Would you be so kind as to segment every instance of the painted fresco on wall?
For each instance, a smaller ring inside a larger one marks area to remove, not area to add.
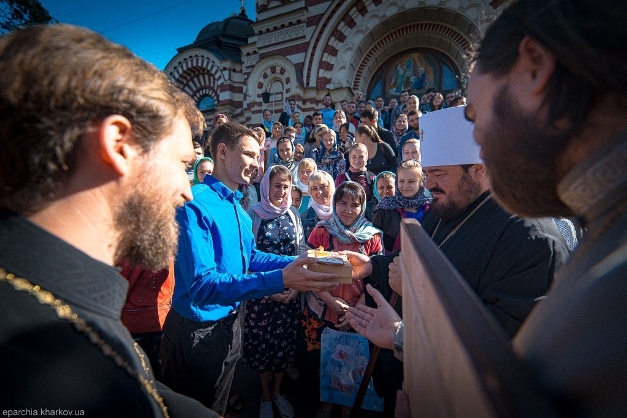
[[[411,94],[420,96],[429,88],[434,88],[439,92],[456,89],[460,87],[457,76],[458,70],[447,57],[437,51],[425,49],[418,49],[410,51],[406,51],[392,58],[377,70],[370,84],[368,98],[373,100],[378,96],[382,96],[387,100],[400,96],[400,92],[404,89],[409,89]]]

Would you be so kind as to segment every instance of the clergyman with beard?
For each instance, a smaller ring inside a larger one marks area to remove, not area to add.
[[[464,107],[457,107],[427,114],[420,119],[424,134],[421,144],[423,169],[426,178],[425,186],[433,195],[433,202],[421,222],[423,228],[484,303],[486,307],[510,337],[514,336],[540,296],[544,295],[553,281],[554,273],[567,258],[569,251],[562,236],[551,218],[519,218],[508,213],[499,206],[491,194],[489,174],[479,155],[479,148],[473,140],[473,125],[464,118]],[[389,255],[372,257],[371,262],[362,267],[362,275],[371,275],[365,281],[381,291],[387,300],[393,288],[400,294],[401,286],[388,278],[389,270],[398,266],[398,251]],[[390,375],[389,370],[402,371],[402,366],[393,357],[390,350],[382,350],[382,366],[387,379]],[[386,401],[394,399],[401,380],[394,382],[386,381]],[[367,295],[367,306],[377,307],[371,296]],[[402,310],[400,302],[396,308],[400,316]]]
[[[0,250],[0,367],[5,384],[0,394],[1,407],[21,416],[60,410],[72,415],[121,417],[217,416],[198,402],[175,393],[155,380],[146,356],[119,319],[126,298],[128,283],[114,266],[123,260],[155,270],[166,268],[177,247],[176,208],[192,197],[185,169],[195,161],[191,132],[202,132],[202,117],[192,100],[155,67],[127,50],[86,29],[63,25],[39,26],[20,30],[0,38]]]

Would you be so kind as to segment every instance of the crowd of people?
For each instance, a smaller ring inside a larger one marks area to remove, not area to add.
[[[251,401],[261,417],[294,417],[297,406],[286,395],[286,380],[319,374],[323,330],[360,333],[381,348],[373,374],[375,389],[384,400],[382,416],[412,417],[407,397],[403,392],[403,354],[402,282],[414,279],[401,273],[400,220],[415,218],[476,295],[511,343],[512,350],[561,416],[621,416],[627,414],[625,344],[626,201],[626,128],[624,37],[625,2],[596,3],[579,0],[517,0],[489,28],[475,55],[466,98],[455,92],[426,91],[419,97],[404,89],[386,108],[382,96],[367,103],[360,90],[336,110],[330,94],[323,97],[320,110],[306,116],[291,99],[277,121],[265,110],[260,124],[249,128],[216,114],[209,139],[202,144],[203,118],[190,97],[153,66],[94,32],[66,25],[34,26],[0,37],[0,140],[3,145],[0,168],[0,341],[3,374],[9,383],[0,396],[3,410],[19,416],[28,408],[72,411],[71,415],[155,417],[211,417],[236,414]],[[344,253],[352,264],[352,281],[339,284],[337,275],[307,269],[317,261],[306,253],[307,248]],[[261,400],[235,391],[232,382],[240,363],[258,375]],[[350,407],[320,402],[315,417],[349,416]]]

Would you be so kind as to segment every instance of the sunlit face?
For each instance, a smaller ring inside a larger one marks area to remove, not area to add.
[[[411,96],[407,101],[407,107],[408,111],[415,110],[419,109],[418,108],[418,101],[416,96]]]
[[[395,196],[395,182],[394,177],[380,177],[377,182],[377,191],[382,198],[389,196]]]
[[[405,143],[402,150],[403,152],[403,161],[409,160],[412,159],[416,160],[420,160],[420,150],[419,143],[417,142],[409,142]]]
[[[300,113],[298,112],[293,112],[291,116],[291,121],[292,119],[293,124],[295,124],[300,121]]]
[[[313,172],[314,171],[312,167],[304,166],[299,166],[298,171],[299,180],[304,184],[307,185],[311,176]]]
[[[421,184],[421,170],[418,168],[398,168],[397,173],[397,180],[399,192],[406,198],[413,198],[419,192]]]
[[[281,159],[285,161],[287,161],[291,160],[294,155],[294,152],[292,146],[290,142],[282,142],[277,145],[277,151]]]
[[[225,175],[223,181],[224,184],[232,190],[236,190],[239,184],[246,184],[250,183],[250,179],[257,173],[260,153],[260,146],[256,139],[251,136],[243,136],[231,150],[224,144],[218,144],[218,154],[215,158],[220,158]]]
[[[197,176],[200,182],[203,182],[204,177],[208,174],[212,174],[214,166],[213,162],[212,162],[208,160],[205,160],[198,164],[196,168],[197,172]]]
[[[353,196],[345,194],[339,201],[335,203],[335,210],[338,217],[344,226],[348,227],[352,225],[359,217],[361,213],[362,207],[361,203]]]
[[[196,156],[196,160],[200,159],[203,155],[203,149],[200,147],[196,147],[198,148],[194,148],[194,152]]]
[[[311,197],[314,201],[320,205],[329,206],[332,197],[331,192],[331,187],[329,183],[323,180],[324,181],[313,181],[309,183],[308,187]]]
[[[481,185],[473,179],[469,173],[465,171],[462,166],[457,165],[453,166],[436,166],[423,168],[426,175],[425,186],[432,194],[433,198],[431,209],[436,216],[441,219],[450,219],[462,213],[481,193]]]
[[[272,121],[271,120],[271,112],[269,111],[264,111],[263,114],[264,119],[268,122]]]
[[[176,208],[192,198],[189,180],[185,170],[195,162],[190,126],[185,118],[179,116],[174,122],[170,132],[155,144],[150,151],[137,158],[137,163],[132,166],[134,173],[130,174],[135,180],[128,183],[129,187],[122,191],[119,201],[114,210],[114,225],[119,238],[115,252],[115,264],[125,261],[132,265],[140,265],[151,270],[159,270],[167,268],[169,259],[175,254],[178,241],[178,228],[175,218]],[[143,181],[150,174],[152,181]]]
[[[272,130],[272,137],[273,139],[277,139],[281,137],[282,135],[283,129],[281,125],[279,124],[274,124]]]
[[[356,104],[351,102],[351,103],[348,104],[348,114],[352,115],[353,114],[356,112]]]
[[[274,206],[279,207],[285,200],[289,196],[291,196],[291,181],[290,179],[276,173],[270,180],[269,189],[269,200]]]
[[[330,107],[332,102],[331,97],[329,96],[325,96],[323,99],[323,103],[325,107]]]
[[[439,94],[434,95],[432,101],[433,104],[437,106],[441,105],[443,100],[442,95],[438,93]]]
[[[401,114],[396,120],[395,124],[397,132],[398,131],[403,131],[407,129],[408,128],[408,124],[407,117],[405,114]]]
[[[355,171],[364,171],[366,167],[368,156],[367,150],[362,147],[356,147],[351,150],[349,157],[350,167]]]
[[[322,115],[315,115],[313,118],[313,122],[314,126],[316,126],[322,123]]]
[[[334,124],[337,126],[339,126],[347,121],[343,113],[341,112],[339,112],[334,115]]]
[[[301,205],[302,201],[301,193],[295,190],[292,190],[291,192],[292,204],[296,209],[299,209]]]
[[[365,103],[364,102],[360,102],[358,105],[358,110],[360,113],[364,111],[366,107]]]
[[[381,97],[377,97],[375,101],[375,104],[377,108],[378,109],[382,108],[384,104],[383,98]]]
[[[297,135],[301,135],[302,134],[303,126],[300,122],[294,124],[294,128],[296,129],[296,133]]]
[[[354,99],[355,101],[359,101],[362,100],[363,96],[363,94],[360,90],[356,90],[354,94]]]
[[[345,113],[347,110],[348,106],[348,102],[344,101],[342,101],[341,104],[341,108]]]
[[[336,141],[334,136],[328,131],[324,131],[326,132],[322,135],[322,142],[324,146],[328,151],[332,150],[334,145]]]

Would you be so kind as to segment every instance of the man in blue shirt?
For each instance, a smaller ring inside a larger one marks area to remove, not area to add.
[[[205,176],[204,182],[192,188],[194,199],[178,210],[176,218],[180,227],[179,247],[175,263],[175,286],[172,308],[164,324],[161,356],[163,379],[170,386],[202,402],[223,415],[239,353],[241,336],[237,312],[240,301],[283,292],[285,287],[303,290],[330,290],[336,286],[334,275],[311,272],[302,266],[315,259],[282,256],[256,251],[251,220],[239,203],[242,195],[238,190],[239,184],[248,184],[257,171],[260,147],[252,131],[238,124],[226,122],[212,132],[211,153],[215,161],[213,174]]]
[[[323,99],[323,103],[324,107],[320,111],[323,117],[323,123],[329,127],[333,126],[333,122],[335,111],[332,105],[332,100],[331,96],[328,92]]]

